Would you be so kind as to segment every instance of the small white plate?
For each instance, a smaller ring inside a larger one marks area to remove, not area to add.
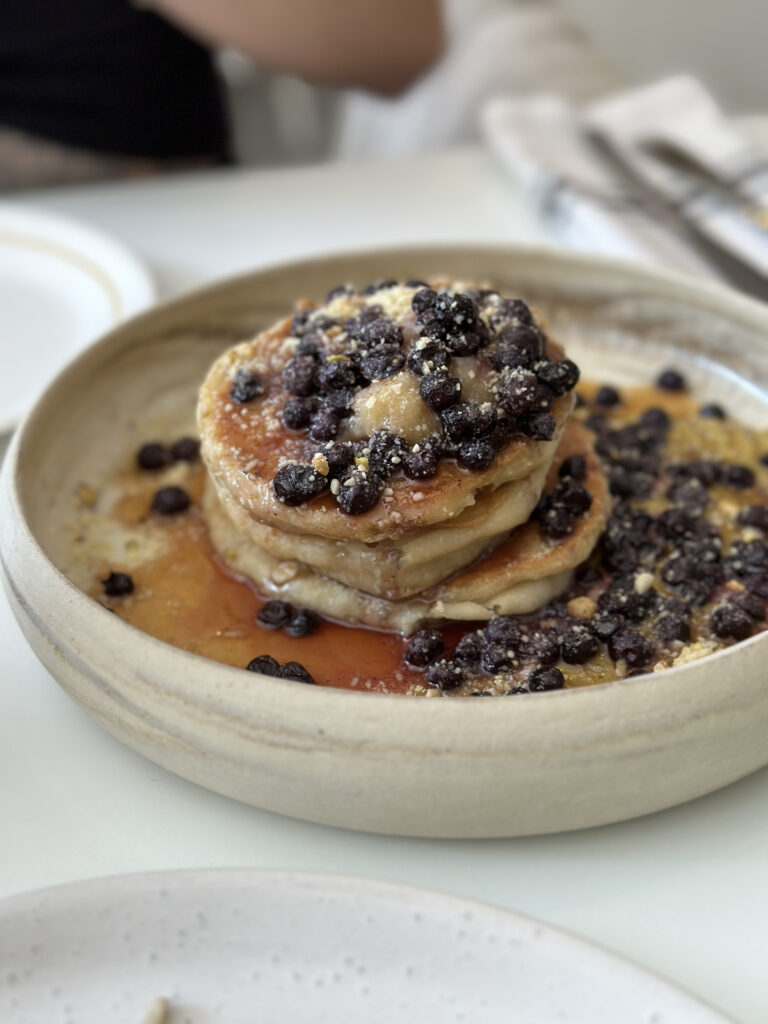
[[[6,1024],[65,1021],[75,1024],[140,1024],[149,1006],[160,996],[170,1000],[169,1024],[233,1024],[284,1021],[296,1024],[411,1024],[415,1021],[550,1024],[555,1021],[585,1024],[725,1024],[726,1018],[660,979],[584,941],[514,913],[430,891],[342,876],[231,869],[143,874],[83,882],[6,899],[0,906],[0,1018]]]
[[[0,203],[0,427],[0,433],[13,428],[48,382],[84,346],[125,319],[147,308],[157,298],[153,281],[138,259],[115,241],[84,225],[25,206]]]

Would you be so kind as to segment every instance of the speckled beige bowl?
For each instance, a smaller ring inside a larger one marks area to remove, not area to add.
[[[768,427],[768,317],[766,309],[737,295],[618,264],[531,250],[460,247],[378,251],[297,262],[225,282],[150,312],[116,330],[81,355],[47,390],[13,442],[4,467],[0,515],[0,552],[10,599],[24,632],[43,663],[66,691],[115,736],[166,768],[235,799],[302,818],[357,829],[424,836],[467,837],[507,836],[565,830],[625,819],[680,803],[734,781],[768,762],[768,634],[752,639],[712,657],[666,672],[586,689],[491,700],[414,699],[303,686],[253,675],[177,650],[130,627],[83,594],[61,574],[61,496],[121,460],[149,422],[188,423],[203,371],[219,351],[282,315],[297,296],[319,296],[341,280],[436,276],[491,281],[503,289],[535,299],[585,372],[615,381],[647,381],[660,366],[671,362],[683,367],[695,388],[756,426]]]

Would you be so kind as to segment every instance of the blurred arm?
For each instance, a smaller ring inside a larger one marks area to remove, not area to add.
[[[154,9],[210,45],[230,47],[244,53],[269,72],[292,73],[316,83],[344,87],[361,87],[392,95],[406,88],[440,56],[444,45],[440,0],[149,0]]]

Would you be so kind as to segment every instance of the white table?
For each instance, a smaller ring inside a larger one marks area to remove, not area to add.
[[[591,938],[670,978],[748,1024],[768,1021],[768,770],[694,803],[634,822],[558,836],[479,842],[409,840],[350,833],[295,821],[239,805],[174,777],[120,745],[98,727],[60,691],[29,650],[4,600],[0,602],[0,895],[86,877],[152,869],[240,865],[303,868],[368,875],[429,886],[515,908]],[[37,204],[90,221],[131,244],[153,267],[165,296],[237,270],[298,255],[402,241],[539,241],[542,234],[504,179],[478,150],[387,164],[328,167],[280,172],[216,172],[181,178],[41,193],[32,197]]]

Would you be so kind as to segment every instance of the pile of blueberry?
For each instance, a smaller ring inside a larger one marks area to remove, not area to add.
[[[600,543],[600,564],[611,580],[598,599],[599,611],[611,622],[650,623],[650,631],[661,645],[690,640],[692,611],[709,604],[717,604],[708,621],[712,634],[722,640],[745,639],[764,618],[768,596],[768,548],[763,540],[735,541],[727,551],[718,528],[707,518],[713,485],[742,491],[755,485],[755,473],[747,466],[704,459],[680,463],[665,462],[664,446],[671,422],[661,408],[649,408],[636,422],[612,429],[606,417],[598,413],[585,421],[597,434],[595,447],[607,470],[612,493],[618,498]],[[768,509],[763,505],[749,505],[740,511],[737,523],[768,533]],[[659,493],[659,487],[671,506],[656,516],[631,503]],[[685,380],[679,372],[669,368],[657,378],[657,387],[673,391],[685,391]],[[653,586],[637,591],[637,573],[659,580],[668,593],[664,597]],[[722,420],[725,411],[703,406],[699,415]],[[617,394],[603,396],[603,407],[618,405],[622,398]]]
[[[319,616],[312,609],[303,608],[297,609],[287,601],[279,600],[272,600],[262,606],[257,615],[257,623],[263,628],[270,630],[282,630],[287,634],[295,638],[301,638],[314,633],[319,626],[321,621]]]
[[[142,470],[154,473],[164,469],[176,462],[196,462],[200,455],[200,442],[196,437],[184,436],[169,445],[159,442],[148,442],[141,446],[136,453],[136,464]],[[185,489],[176,485],[170,485],[159,489],[154,494],[151,505],[152,512],[165,516],[175,516],[187,510],[191,505],[191,498]]]
[[[492,619],[485,628],[465,635],[451,654],[446,654],[441,631],[434,629],[424,629],[414,634],[406,646],[405,662],[412,667],[425,670],[425,680],[428,686],[447,692],[458,689],[468,682],[481,685],[482,678],[513,672],[528,664],[523,684],[510,687],[508,694],[559,689],[564,686],[564,675],[555,665],[562,655],[562,646],[554,631],[544,631],[522,622],[514,616],[499,616]],[[576,649],[581,640],[574,634],[573,643],[565,637],[566,648],[576,658],[581,656]],[[490,695],[490,691],[475,689],[470,695],[477,696]]]
[[[534,512],[542,532],[552,538],[561,538],[570,534],[573,530],[577,518],[588,511],[592,504],[592,497],[581,481],[585,479],[587,471],[586,458],[582,455],[574,455],[564,460],[558,471],[561,479],[549,494],[543,494]]]
[[[495,291],[435,291],[423,282],[410,281],[416,340],[406,345],[402,327],[374,304],[364,307],[355,316],[335,321],[320,311],[302,310],[293,317],[292,334],[299,339],[295,353],[282,371],[282,386],[289,395],[282,412],[285,427],[304,433],[329,460],[329,473],[320,472],[309,463],[289,463],[278,470],[272,486],[279,501],[292,506],[303,504],[330,488],[340,509],[347,514],[363,514],[377,503],[388,477],[400,472],[417,481],[435,476],[442,459],[455,459],[469,471],[489,468],[497,452],[514,436],[543,441],[552,439],[557,424],[551,412],[555,399],[571,390],[579,380],[579,369],[569,360],[554,362],[546,355],[546,339],[524,301],[501,298]],[[398,436],[380,431],[364,442],[341,444],[336,439],[343,420],[351,414],[356,391],[406,368],[418,377],[420,398],[440,418],[441,432],[411,448]],[[497,373],[493,401],[482,405],[463,399],[461,381],[450,372],[453,358],[481,353]],[[264,384],[254,372],[239,370],[229,392],[235,402],[250,402],[264,393]],[[377,281],[362,291],[369,295],[398,284],[394,281]],[[331,291],[327,300],[354,293],[348,285]]]

